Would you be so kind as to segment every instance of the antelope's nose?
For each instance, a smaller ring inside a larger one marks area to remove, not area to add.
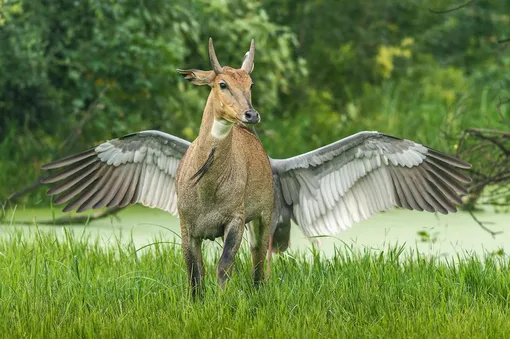
[[[247,111],[244,113],[245,122],[249,124],[255,124],[259,122],[260,121],[260,117],[258,112],[252,108]]]

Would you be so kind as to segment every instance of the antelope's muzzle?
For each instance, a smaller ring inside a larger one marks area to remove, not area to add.
[[[257,124],[259,121],[260,123],[260,116],[258,112],[255,109],[251,108],[249,110],[244,113],[244,120],[243,122],[250,124]]]

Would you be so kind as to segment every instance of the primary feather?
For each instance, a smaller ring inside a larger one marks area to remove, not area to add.
[[[44,169],[64,168],[60,171],[41,180],[45,183],[59,183],[46,192],[50,195],[61,194],[55,201],[56,205],[70,201],[63,211],[69,211],[76,209],[80,212],[93,208],[122,206],[139,202],[146,206],[159,208],[177,216],[175,180],[178,163],[189,146],[190,142],[159,131],[142,131],[105,142],[90,150],[55,161],[42,167]]]

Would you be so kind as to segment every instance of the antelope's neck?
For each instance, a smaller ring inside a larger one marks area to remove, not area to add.
[[[213,122],[211,130],[211,135],[213,139],[218,140],[222,140],[224,139],[230,134],[233,127],[233,123],[230,122],[225,120],[220,120],[214,119]]]
[[[199,137],[203,139],[207,139],[211,136],[213,140],[210,141],[221,141],[229,136],[234,124],[225,120],[217,120],[214,113],[216,109],[214,99],[211,92],[208,98],[204,111],[200,128]]]
[[[218,163],[228,161],[231,155],[232,141],[232,130],[234,124],[225,120],[217,120],[214,114],[216,107],[211,93],[208,99],[203,115],[198,140],[198,146],[201,160],[208,157],[213,148],[215,153],[215,162]]]

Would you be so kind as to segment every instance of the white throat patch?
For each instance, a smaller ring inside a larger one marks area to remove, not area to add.
[[[226,137],[232,128],[234,124],[230,122],[222,119],[221,120],[217,120],[215,119],[212,127],[211,134],[214,138],[218,139],[222,139]]]

